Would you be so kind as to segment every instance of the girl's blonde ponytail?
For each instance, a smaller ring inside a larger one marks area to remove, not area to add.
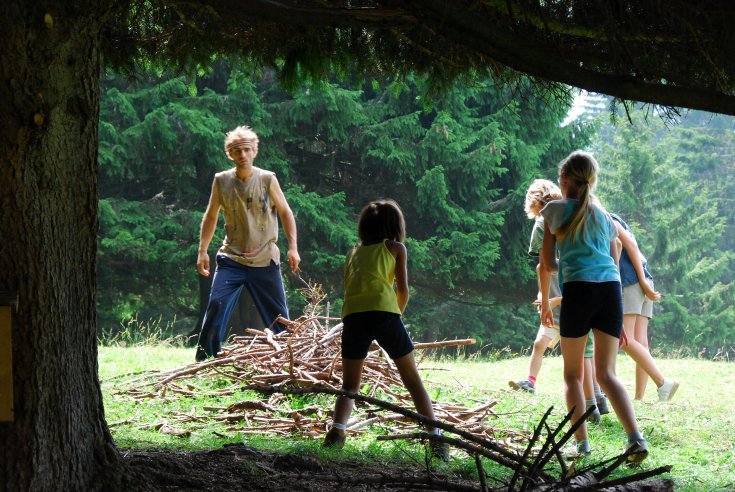
[[[557,237],[560,241],[569,236],[574,243],[579,235],[584,234],[590,215],[595,220],[595,215],[591,212],[596,201],[592,192],[595,186],[599,169],[599,165],[591,154],[581,151],[575,151],[562,161],[559,166],[560,176],[565,176],[571,182],[567,185],[573,187],[567,190],[568,197],[570,190],[579,203],[570,219],[557,233]]]

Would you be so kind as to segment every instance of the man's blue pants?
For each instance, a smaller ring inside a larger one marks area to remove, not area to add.
[[[279,315],[289,319],[289,313],[279,265],[272,261],[270,265],[265,267],[248,267],[234,261],[219,253],[216,257],[216,266],[207,308],[202,325],[198,343],[196,357],[198,361],[214,356],[220,351],[222,340],[226,334],[231,313],[242,291],[243,287],[247,288],[264,323],[270,325]],[[282,327],[277,324],[272,328],[275,333],[282,331]]]

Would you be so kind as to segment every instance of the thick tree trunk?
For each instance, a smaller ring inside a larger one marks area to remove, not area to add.
[[[97,365],[95,297],[95,262],[97,229],[97,137],[99,94],[101,2],[90,1],[65,2],[6,0],[0,5],[0,280],[0,290],[17,291],[18,301],[12,335],[14,422],[0,422],[0,490],[93,490],[121,482],[123,465],[105,422]]]

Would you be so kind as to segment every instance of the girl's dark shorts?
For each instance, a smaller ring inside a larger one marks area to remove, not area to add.
[[[585,336],[593,327],[614,337],[620,338],[623,324],[622,287],[618,281],[606,282],[571,281],[563,283],[563,297],[560,316],[560,332],[562,337],[577,338]]]
[[[392,359],[396,359],[405,356],[414,350],[413,342],[407,332],[399,314],[380,311],[368,311],[349,314],[343,320],[342,345],[341,354],[344,359],[366,359],[371,342],[375,341],[385,350]]]

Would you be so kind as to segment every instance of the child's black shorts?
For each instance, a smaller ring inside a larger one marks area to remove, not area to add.
[[[560,318],[560,332],[562,337],[578,338],[587,334],[591,328],[595,328],[616,338],[620,338],[623,325],[622,289],[619,281],[603,282],[571,281],[563,284],[562,300]]]
[[[341,354],[344,359],[363,359],[367,357],[369,347],[374,339],[385,350],[392,359],[403,357],[414,350],[413,342],[407,332],[399,314],[380,311],[369,311],[350,314],[343,319],[342,345]]]

